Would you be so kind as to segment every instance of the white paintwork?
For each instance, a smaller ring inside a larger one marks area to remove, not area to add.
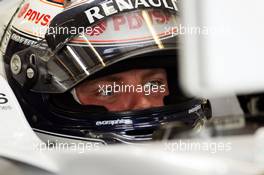
[[[107,175],[117,175],[126,174],[130,175],[137,174],[149,174],[156,175],[163,174],[170,175],[177,174],[190,175],[194,174],[209,175],[215,174],[220,175],[234,174],[247,175],[260,174],[264,171],[263,162],[256,159],[256,155],[263,156],[256,149],[256,145],[260,140],[253,136],[245,136],[241,137],[232,137],[213,139],[187,140],[182,140],[182,143],[190,143],[209,144],[222,143],[224,144],[231,143],[231,150],[213,153],[208,151],[196,150],[179,151],[171,149],[168,145],[178,143],[179,139],[174,142],[154,143],[143,146],[131,146],[123,145],[107,147],[94,151],[87,151],[86,153],[80,154],[65,152],[62,160],[61,158],[62,154],[53,154],[52,157],[58,161],[61,168],[61,174],[69,175],[72,174],[80,175],[90,173],[90,174]]]
[[[190,33],[185,35],[181,35],[182,41],[184,45],[181,62],[181,68],[183,85],[190,93],[198,95],[223,95],[235,93],[245,93],[257,91],[263,91],[264,87],[264,78],[263,80],[264,71],[263,67],[264,63],[263,40],[264,42],[264,10],[263,12],[264,1],[258,0],[246,1],[248,0],[183,0],[181,5],[181,9],[183,16],[183,26],[196,27],[200,27],[202,30],[207,28],[210,32],[204,32],[201,34]]]
[[[241,108],[238,100],[236,96],[230,96],[226,97],[221,97],[213,98],[209,98],[211,104],[212,110],[212,116],[215,117],[232,116],[236,116],[243,115],[244,112],[243,112]]]
[[[36,135],[31,128],[28,123],[17,100],[10,87],[4,78],[0,76],[0,93],[5,94],[5,98],[9,101],[6,104],[2,104],[5,100],[0,99],[0,154],[1,156],[27,163],[42,168],[49,170],[53,172],[58,168],[53,164],[52,160],[47,157],[44,153],[37,151],[37,145],[40,145],[42,142]],[[0,98],[4,97],[1,94]]]

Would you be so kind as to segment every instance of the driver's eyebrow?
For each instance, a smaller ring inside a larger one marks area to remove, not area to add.
[[[89,87],[90,89],[90,91],[94,91],[97,90],[99,85],[101,84],[110,83],[114,83],[114,82],[118,83],[122,81],[123,79],[123,78],[117,75],[109,75],[109,76],[93,80],[88,81],[83,84],[82,86],[85,87]]]
[[[124,79],[123,78],[117,75],[109,75],[109,76],[98,79],[93,81],[92,83],[97,84],[104,82],[111,82],[109,83],[114,82],[120,82]]]
[[[153,70],[149,70],[149,71],[143,74],[143,79],[144,79],[158,75],[163,75],[163,71],[162,70],[154,69]]]
[[[90,89],[91,92],[98,91],[98,87],[102,85],[100,84],[109,83],[114,83],[114,82],[118,83],[122,81],[124,79],[116,75],[109,75],[109,76],[101,78],[87,82],[87,84],[85,86],[89,85],[87,86],[91,88]]]

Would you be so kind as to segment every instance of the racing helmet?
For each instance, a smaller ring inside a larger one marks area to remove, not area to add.
[[[104,1],[96,0],[57,1],[43,0],[39,1],[27,0],[22,3],[7,27],[2,45],[4,52],[5,69],[8,81],[18,99],[28,121],[35,132],[44,140],[52,137],[94,142],[99,142],[104,144],[113,143],[134,143],[152,140],[155,133],[160,127],[175,122],[179,122],[192,129],[211,117],[210,103],[205,99],[185,97],[178,83],[177,59],[178,55],[177,25],[179,25],[179,10],[175,0],[154,1],[150,0],[143,1],[129,0],[108,0]],[[78,102],[73,92],[74,88],[81,83],[108,75],[134,69],[143,69],[146,68],[162,68],[166,70],[169,90],[169,95],[164,98],[164,106],[145,109],[120,111],[108,111],[105,106],[83,105]]]

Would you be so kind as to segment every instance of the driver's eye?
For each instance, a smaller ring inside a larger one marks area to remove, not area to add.
[[[112,87],[108,87],[104,89],[99,91],[99,95],[102,96],[111,96],[115,94],[115,93]]]
[[[144,88],[145,87],[149,89],[153,88],[154,87],[158,87],[164,84],[162,82],[157,80],[158,81],[150,81],[144,84]]]

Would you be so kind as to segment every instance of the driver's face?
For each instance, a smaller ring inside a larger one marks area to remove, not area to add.
[[[110,111],[120,111],[140,109],[144,109],[152,107],[159,107],[164,105],[163,98],[169,94],[167,82],[167,75],[165,69],[134,69],[128,71],[110,75],[94,80],[84,82],[76,87],[76,94],[81,104],[86,105],[97,105],[104,106]]]

